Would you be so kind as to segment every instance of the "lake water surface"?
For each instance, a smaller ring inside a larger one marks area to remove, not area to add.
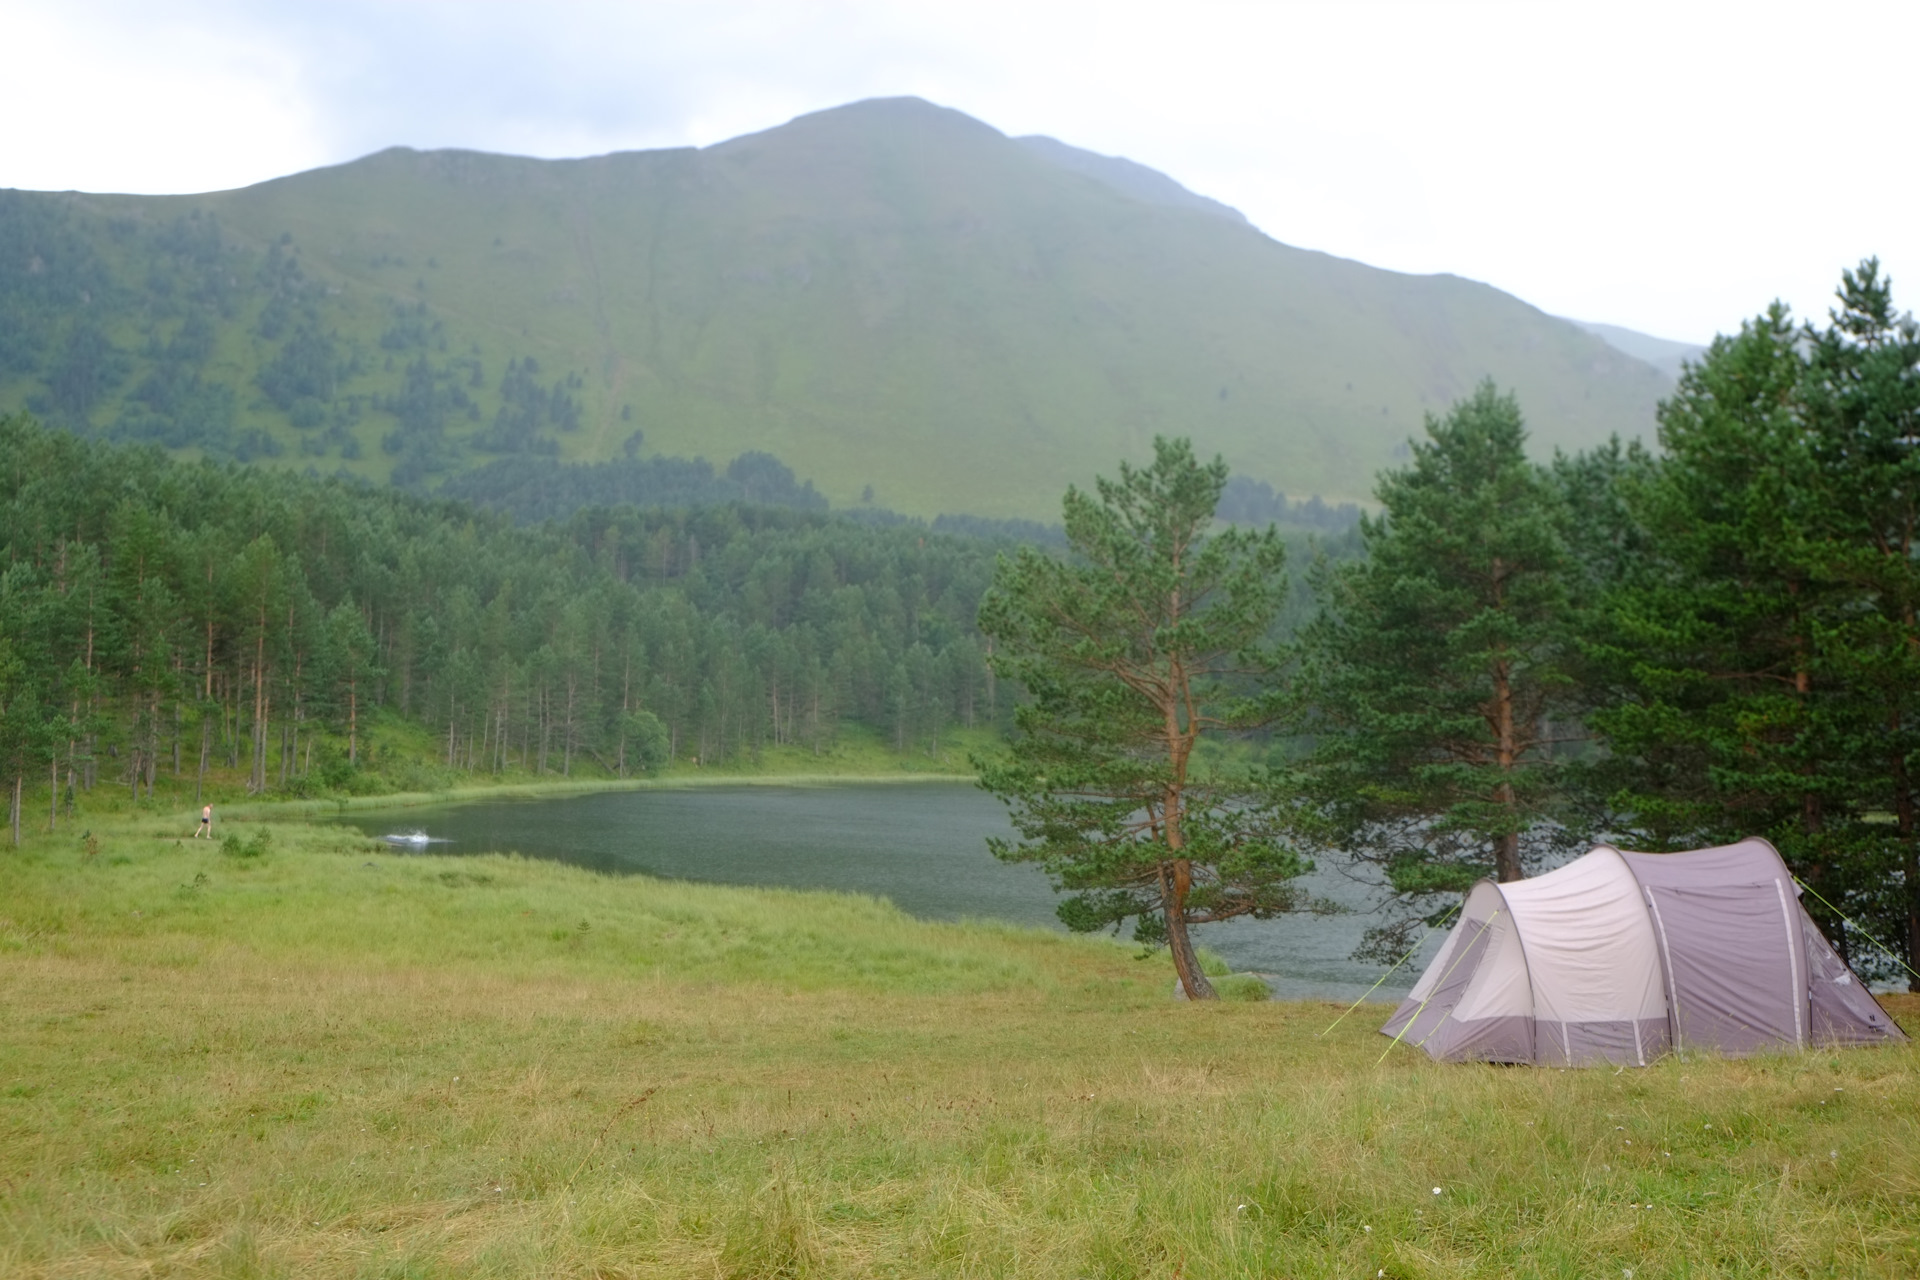
[[[356,811],[341,820],[373,835],[420,830],[450,843],[433,845],[434,853],[516,852],[607,871],[732,885],[762,885],[867,893],[887,898],[914,916],[938,920],[988,918],[1058,929],[1056,897],[1039,869],[999,862],[986,849],[986,837],[1012,833],[1000,802],[970,785],[958,783],[849,784],[708,786],[611,792],[543,799],[471,802],[391,811]],[[1263,973],[1283,998],[1355,999],[1380,977],[1380,969],[1347,959],[1371,917],[1352,915],[1234,922],[1197,929],[1197,941],[1221,953],[1238,969]],[[1325,867],[1308,880],[1311,891],[1360,908],[1369,902],[1365,888]],[[1399,998],[1425,963],[1418,955],[1377,991],[1375,999]]]

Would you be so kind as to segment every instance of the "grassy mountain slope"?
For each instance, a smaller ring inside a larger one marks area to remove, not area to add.
[[[207,281],[231,280],[198,379],[231,389],[233,432],[259,431],[253,453],[336,458],[362,473],[420,480],[523,450],[591,460],[616,456],[639,429],[647,452],[726,459],[753,449],[774,454],[839,505],[871,500],[904,512],[1052,518],[1062,487],[1146,450],[1154,433],[1179,431],[1280,492],[1359,498],[1421,419],[1489,375],[1518,391],[1543,449],[1645,431],[1668,379],[1594,336],[1489,287],[1456,278],[1403,276],[1283,245],[1214,211],[1146,199],[958,113],[910,99],[854,104],[717,146],[559,161],[399,149],[234,192],[188,197],[11,196],[12,221],[53,208],[111,287],[63,286],[99,317],[93,336],[54,299],[44,358],[0,367],[0,400],[111,431],[137,399],[147,365],[187,323],[157,301],[167,228],[219,226]],[[46,262],[32,235],[1,226],[0,293],[35,284],[24,263]],[[121,354],[90,396],[59,374],[93,350],[83,338]],[[312,366],[331,376],[267,378]],[[269,324],[276,297],[293,320]]]

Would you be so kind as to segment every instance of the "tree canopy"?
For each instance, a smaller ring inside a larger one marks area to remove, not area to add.
[[[1870,972],[1888,961],[1849,932],[1848,917],[1913,961],[1920,922],[1914,771],[1920,760],[1920,563],[1920,329],[1894,309],[1888,282],[1871,259],[1845,274],[1827,325],[1799,324],[1778,304],[1717,343],[1687,373],[1661,414],[1661,454],[1624,468],[1617,491],[1637,530],[1617,561],[1591,647],[1597,698],[1588,724],[1605,748],[1584,771],[1599,823],[1650,848],[1686,847],[1763,833],[1818,896],[1810,906],[1848,959]]]
[[[1320,564],[1315,583],[1322,610],[1303,633],[1299,728],[1311,734],[1315,749],[1289,773],[1286,785],[1306,796],[1300,818],[1321,842],[1380,864],[1394,893],[1429,914],[1436,894],[1449,898],[1486,873],[1511,881],[1562,845],[1554,737],[1574,726],[1573,623],[1563,502],[1550,473],[1525,457],[1525,424],[1514,398],[1485,383],[1443,417],[1431,416],[1407,466],[1383,474],[1376,492],[1382,511],[1362,521],[1363,560]],[[1395,949],[1409,925],[1400,920],[1376,938],[1376,948]]]

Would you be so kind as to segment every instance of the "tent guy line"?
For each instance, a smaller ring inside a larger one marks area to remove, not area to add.
[[[1436,993],[1445,983],[1447,979],[1465,958],[1475,944],[1481,940],[1492,926],[1495,920],[1501,913],[1497,909],[1494,915],[1485,920],[1479,933],[1463,947],[1457,948],[1459,954],[1455,956],[1446,973],[1435,983],[1421,1003],[1413,1018],[1408,1019],[1376,1063],[1383,1062],[1388,1054],[1399,1044],[1407,1029],[1413,1025]],[[1450,1007],[1442,1016],[1441,1020],[1417,1043],[1415,1047],[1424,1047],[1426,1042],[1451,1012]],[[1443,950],[1442,957],[1436,957],[1435,964],[1447,954]]]
[[[1417,951],[1431,933],[1447,924],[1458,911],[1460,904],[1456,904],[1435,924],[1427,926],[1417,941],[1360,997],[1315,1038],[1323,1038],[1337,1027],[1350,1014],[1363,1003]]]
[[[1920,978],[1920,972],[1909,965],[1897,954],[1860,926],[1817,891],[1796,876],[1793,881],[1799,888],[1812,895],[1862,937],[1871,943],[1897,965],[1915,978]]]

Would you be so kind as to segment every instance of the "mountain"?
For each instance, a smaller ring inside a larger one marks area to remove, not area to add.
[[[1142,202],[1212,214],[1243,225],[1249,225],[1241,212],[1211,198],[1196,194],[1165,174],[1125,158],[1109,156],[1077,148],[1041,134],[1016,139],[1023,146],[1059,166],[1082,174],[1112,189]]]
[[[1707,352],[1706,346],[1652,336],[1615,325],[1577,320],[1572,323],[1600,338],[1614,348],[1657,369],[1676,381],[1685,362],[1696,360]]]
[[[545,161],[469,152],[396,150],[230,192],[168,198],[0,191],[0,409],[23,406],[86,433],[426,485],[503,458],[774,457],[837,505],[1055,520],[1062,488],[1146,455],[1155,433],[1185,433],[1276,493],[1362,501],[1423,420],[1488,376],[1518,392],[1541,449],[1646,433],[1669,378],[1592,334],[1488,286],[1451,276],[1406,276],[1282,244],[1152,170],[1041,139],[1016,140],[960,113],[911,98],[859,102],[714,146]]]

